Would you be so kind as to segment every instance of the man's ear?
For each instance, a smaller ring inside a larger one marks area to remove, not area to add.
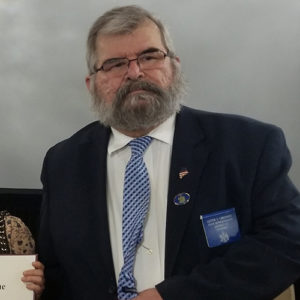
[[[89,76],[86,76],[85,80],[86,86],[90,93],[91,91],[91,75],[87,75]]]

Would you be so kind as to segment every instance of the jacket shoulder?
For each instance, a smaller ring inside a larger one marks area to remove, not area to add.
[[[82,128],[73,134],[69,137],[59,142],[50,148],[49,150],[56,150],[71,147],[75,147],[83,143],[93,140],[96,136],[100,136],[100,137],[110,130],[101,125],[98,121],[95,121],[91,123]]]
[[[231,135],[238,134],[250,134],[261,135],[267,134],[272,131],[282,131],[278,126],[268,123],[249,117],[235,114],[231,114],[214,112],[199,110],[187,107],[183,107],[181,112],[182,116],[182,119],[189,120],[194,123],[198,124],[206,133],[225,134],[227,133]]]

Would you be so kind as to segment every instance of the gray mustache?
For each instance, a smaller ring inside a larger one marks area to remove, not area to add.
[[[120,99],[125,99],[128,94],[134,91],[141,90],[141,89],[147,91],[151,92],[159,96],[163,96],[164,95],[164,91],[160,88],[155,85],[155,84],[143,81],[131,81],[133,82],[128,82],[127,84],[120,88],[118,92],[117,91],[117,96],[116,98],[122,100]]]

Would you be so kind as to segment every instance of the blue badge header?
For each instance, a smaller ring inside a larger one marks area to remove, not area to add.
[[[238,222],[234,207],[229,209],[223,210],[200,216],[200,218],[202,221],[203,227],[206,237],[208,247],[216,247],[225,244],[234,242],[240,239],[240,235]]]

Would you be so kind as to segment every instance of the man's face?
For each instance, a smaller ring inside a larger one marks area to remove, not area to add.
[[[130,59],[136,58],[139,54],[148,49],[155,48],[166,51],[161,40],[160,32],[156,25],[150,21],[146,21],[130,34],[120,35],[103,35],[98,37],[96,45],[99,54],[97,63],[95,64],[99,67],[107,60],[113,58],[126,57]],[[140,79],[154,83],[162,88],[166,88],[170,85],[172,78],[172,69],[170,59],[166,58],[162,67],[158,69],[143,71],[141,71],[137,65],[136,61],[131,62],[127,73],[122,77],[118,77],[112,78],[102,71],[96,73],[95,84],[99,92],[102,99],[107,102],[113,101],[119,88],[125,84],[129,80]]]
[[[102,70],[86,78],[87,86],[94,98],[95,106],[99,112],[100,117],[100,121],[106,125],[128,130],[136,130],[142,124],[153,127],[163,120],[178,109],[179,104],[172,104],[170,98],[177,98],[173,95],[178,92],[177,85],[171,92],[174,81],[174,62],[171,62],[171,57],[166,57],[160,65],[156,68],[148,70],[144,70],[140,68],[136,60],[130,62],[128,70],[121,76],[111,76],[110,72],[106,72]],[[96,42],[98,57],[96,64],[96,68],[100,68],[105,62],[111,59],[120,58],[136,59],[139,54],[151,49],[158,49],[167,52],[163,44],[158,27],[152,21],[146,21],[131,33],[122,35],[100,35]],[[113,120],[121,118],[128,118],[125,120]],[[178,61],[178,57],[173,59]]]

